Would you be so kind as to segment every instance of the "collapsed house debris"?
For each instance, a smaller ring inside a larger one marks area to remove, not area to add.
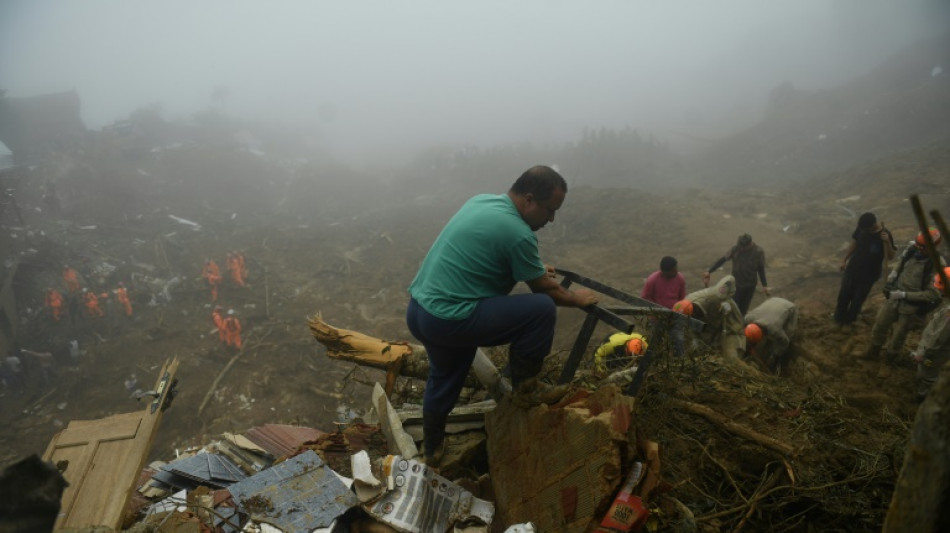
[[[622,394],[617,385],[607,384],[591,392],[581,388],[555,406],[542,406],[529,410],[518,409],[506,402],[504,394],[497,394],[477,416],[484,418],[480,424],[469,428],[473,433],[484,433],[487,458],[490,466],[489,482],[499,507],[499,515],[505,523],[532,522],[543,531],[585,531],[604,514],[621,481],[633,466],[636,456],[648,461],[649,481],[640,487],[640,497],[647,498],[659,484],[658,444],[649,442],[638,444],[634,419],[634,399]],[[425,349],[415,345],[408,351],[402,343],[397,353],[392,349],[393,343],[331,326],[317,316],[309,319],[312,335],[328,347],[327,355],[384,367],[391,372],[405,359],[410,364],[403,366],[413,372],[424,364],[418,359]],[[472,462],[472,455],[459,452],[453,424],[473,410],[473,405],[455,407],[449,417],[447,452],[442,464],[446,472]],[[479,349],[481,370],[474,364],[472,374],[486,389],[505,390],[495,382],[505,380],[484,367],[495,369],[490,359]],[[403,410],[404,423],[410,419]],[[415,432],[416,439],[421,440],[422,434]]]
[[[404,336],[404,291],[419,255],[432,240],[442,207],[458,199],[440,188],[441,202],[417,203],[393,189],[379,202],[359,191],[360,211],[351,211],[345,189],[334,187],[335,172],[190,141],[143,144],[117,150],[102,140],[95,154],[56,153],[50,161],[15,169],[16,205],[5,203],[0,236],[0,346],[7,352],[20,346],[53,353],[59,374],[48,378],[36,361],[24,359],[22,388],[2,388],[3,464],[12,464],[28,450],[40,450],[71,421],[92,422],[148,404],[152,378],[169,354],[179,354],[183,393],[165,416],[146,466],[135,481],[123,526],[134,530],[197,531],[205,524],[271,531],[277,527],[253,520],[226,490],[311,450],[334,473],[371,482],[352,462],[365,449],[370,473],[385,485],[382,458],[400,456],[411,462],[422,436],[418,398],[427,358],[415,345],[376,339]],[[614,401],[608,380],[591,375],[584,359],[609,322],[600,317],[559,317],[559,332],[548,381],[572,380],[590,393],[546,410],[510,412],[503,378],[494,390],[473,372],[462,404],[449,417],[449,451],[441,476],[495,507],[492,530],[533,531],[537,524],[581,524],[592,504],[581,499],[597,494],[603,507],[587,523],[603,522],[620,484],[631,477],[654,526],[684,531],[755,530],[797,531],[815,524],[840,531],[865,531],[879,526],[886,511],[916,406],[901,396],[912,376],[907,367],[883,384],[869,378],[867,364],[854,360],[869,326],[866,319],[852,332],[837,331],[826,322],[829,284],[837,274],[840,242],[853,226],[852,214],[823,201],[862,190],[850,207],[878,206],[897,234],[911,230],[898,222],[907,209],[901,195],[921,185],[893,174],[890,168],[910,166],[933,176],[927,190],[943,195],[945,142],[773,197],[756,191],[690,191],[671,200],[637,191],[575,189],[571,208],[541,240],[561,263],[636,290],[640,274],[676,240],[684,270],[706,252],[692,229],[724,216],[704,237],[714,240],[744,224],[754,224],[771,243],[770,274],[776,289],[804,304],[802,326],[792,364],[777,378],[726,365],[698,350],[678,359],[660,356],[614,374],[614,386],[625,393]],[[598,471],[609,481],[586,491],[544,476],[527,480],[539,493],[507,504],[492,485],[516,486],[493,472],[494,461],[509,454],[496,429],[518,420],[542,431],[539,443],[516,441],[533,475],[538,454],[548,454],[564,433],[621,460],[619,473],[612,458],[597,467],[558,448],[561,461],[578,460],[573,475]],[[128,320],[106,308],[106,321],[56,322],[43,306],[42,289],[56,284],[67,261],[97,293],[125,280],[137,315]],[[211,328],[207,288],[198,276],[202,261],[236,247],[250,251],[250,288],[223,285],[221,296],[243,319],[246,346],[237,353],[218,345]],[[312,342],[299,320],[316,307],[353,330],[332,329],[350,336],[362,330],[380,358],[374,365],[331,355],[337,348]],[[334,527],[390,528],[360,504],[342,513]],[[627,228],[600,214],[622,212],[637,200],[639,222]],[[489,377],[505,363],[503,353],[485,349]],[[909,459],[925,477],[936,469],[927,456]],[[58,470],[36,459],[50,476],[45,492],[55,493]],[[638,463],[653,465],[641,480],[635,476]],[[660,445],[663,451],[663,481],[656,479]],[[914,449],[935,444],[915,434]],[[939,408],[929,408],[934,428],[939,429]],[[880,303],[880,294],[872,294],[867,315]],[[621,439],[622,420],[630,412],[630,427]],[[729,215],[709,206],[736,205]],[[578,326],[591,336],[574,339]],[[674,201],[680,215],[669,221]],[[630,410],[631,387],[639,391]],[[917,512],[908,505],[901,520]],[[615,244],[636,241],[636,249]]]
[[[455,453],[439,472],[420,462],[414,440],[421,440],[421,432],[403,429],[420,423],[419,408],[395,409],[379,383],[366,417],[377,424],[353,423],[330,433],[311,428],[271,424],[247,430],[241,435],[227,434],[197,450],[191,450],[172,461],[144,466],[152,431],[177,391],[175,377],[177,359],[165,365],[144,412],[117,415],[96,421],[73,421],[53,439],[43,459],[59,465],[69,485],[63,496],[56,528],[130,527],[136,522],[161,526],[163,531],[189,531],[194,523],[218,532],[246,531],[249,523],[285,532],[338,531],[344,525],[382,523],[399,532],[490,531],[496,519],[513,531],[539,530],[584,531],[604,517],[621,481],[628,475],[635,457],[646,463],[647,481],[639,487],[638,497],[648,498],[660,482],[656,442],[636,443],[633,400],[611,384],[590,393],[581,389],[559,404],[526,410],[514,406],[502,396],[478,404],[458,407],[451,418],[457,436],[451,447]],[[378,364],[386,341],[344,331],[335,337],[335,348],[358,360],[361,353],[371,353],[368,364]],[[441,473],[460,474],[486,452],[491,468],[476,479],[452,481]],[[312,332],[342,332],[318,319],[311,319]],[[546,444],[554,440],[564,443],[554,455]],[[486,373],[490,380],[503,381],[496,370]],[[104,461],[115,469],[91,468]],[[495,369],[486,355],[484,364]]]

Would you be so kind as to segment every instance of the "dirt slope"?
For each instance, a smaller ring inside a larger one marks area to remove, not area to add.
[[[742,185],[816,177],[839,172],[868,160],[891,155],[945,138],[950,131],[950,77],[946,72],[950,59],[950,33],[919,42],[883,60],[881,64],[870,72],[835,88],[811,92],[797,89],[789,82],[772,90],[765,118],[747,130],[713,145],[698,165],[700,173],[712,182]]]
[[[406,191],[374,190],[377,200],[347,209],[341,192],[308,202],[273,190],[251,191],[245,201],[220,196],[202,201],[173,177],[122,184],[137,203],[118,211],[92,190],[68,205],[61,221],[51,221],[27,210],[27,222],[34,231],[14,243],[25,250],[17,293],[31,308],[22,310],[22,346],[54,350],[63,365],[49,386],[34,371],[21,395],[6,390],[0,398],[0,464],[43,449],[56,430],[72,419],[89,419],[140,408],[123,383],[134,373],[142,387],[150,387],[160,363],[172,355],[182,358],[180,393],[166,416],[151,456],[168,459],[176,448],[204,443],[215,435],[269,422],[294,423],[328,429],[349,409],[363,409],[377,373],[328,360],[306,330],[306,316],[320,312],[329,323],[390,339],[411,340],[402,318],[407,300],[405,290],[431,241],[464,198],[413,195]],[[740,372],[719,365],[714,357],[661,363],[645,392],[641,417],[645,435],[662,441],[672,492],[698,514],[722,509],[709,499],[709,484],[719,485],[728,471],[738,485],[775,472],[776,455],[701,424],[669,402],[672,397],[702,404],[805,452],[785,467],[796,475],[804,496],[775,505],[771,518],[790,527],[797,506],[816,505],[809,519],[820,516],[844,531],[857,515],[860,524],[880,524],[916,406],[912,399],[912,369],[905,365],[880,378],[876,363],[856,360],[882,297],[875,291],[854,331],[838,331],[829,319],[839,282],[837,266],[860,211],[873,210],[903,242],[916,233],[907,195],[919,193],[928,209],[950,206],[950,145],[937,143],[814,180],[766,190],[691,189],[660,195],[639,190],[573,189],[555,223],[539,233],[544,260],[635,294],[663,255],[676,255],[691,291],[699,287],[701,272],[730,247],[739,233],[749,232],[766,251],[772,294],[796,301],[803,310],[794,361],[780,378]],[[60,285],[59,270],[67,262],[78,267],[87,284],[104,291],[133,272],[185,277],[167,304],[149,305],[146,284],[132,281],[135,318],[53,323],[40,310],[43,288]],[[250,288],[223,287],[220,300],[244,321],[246,349],[198,413],[212,382],[234,355],[220,346],[211,327],[209,295],[197,275],[206,256],[219,261],[232,249],[244,250],[250,266]],[[583,318],[581,311],[562,309],[554,351],[557,358],[568,354]],[[86,352],[74,367],[62,351],[68,339],[78,338]],[[201,223],[197,232],[168,214]],[[840,492],[813,489],[840,481]],[[104,263],[118,267],[112,273],[95,273]]]
[[[45,384],[32,363],[24,391],[0,390],[0,466],[44,448],[54,433],[70,420],[97,418],[141,408],[124,385],[133,376],[147,389],[165,358],[181,357],[180,393],[165,418],[151,457],[169,459],[177,448],[203,444],[218,434],[273,421],[325,428],[367,406],[370,387],[380,373],[329,360],[308,333],[306,316],[319,312],[329,323],[387,339],[411,340],[404,323],[407,285],[443,224],[468,196],[483,183],[506,183],[534,161],[519,161],[526,151],[504,150],[491,168],[512,167],[504,173],[464,167],[464,181],[440,166],[437,185],[421,191],[335,166],[240,150],[226,134],[182,136],[183,129],[163,123],[167,132],[131,146],[104,135],[82,153],[60,153],[23,172],[16,192],[27,227],[4,218],[0,248],[20,263],[14,285],[19,309],[18,336],[22,347],[55,353],[60,374]],[[768,117],[755,127],[721,142],[704,158],[666,167],[708,179],[691,189],[670,190],[644,186],[625,189],[572,187],[555,223],[539,232],[543,260],[636,295],[663,255],[676,255],[690,291],[700,288],[700,275],[746,231],[766,250],[772,294],[795,301],[802,309],[794,360],[779,378],[725,367],[713,356],[660,360],[643,393],[639,423],[645,436],[660,440],[670,489],[708,529],[797,530],[805,523],[822,530],[860,531],[880,527],[915,411],[910,365],[880,373],[877,363],[857,360],[883,296],[875,289],[856,328],[847,332],[834,328],[830,317],[840,278],[837,267],[860,212],[873,210],[901,242],[917,233],[907,196],[919,193],[926,208],[950,213],[950,146],[946,74],[933,76],[932,66],[948,64],[947,36],[906,50],[866,76],[827,93],[804,94],[789,87],[776,91]],[[122,281],[129,285],[136,316],[128,321],[112,311],[106,320],[53,323],[42,308],[45,287],[62,287],[60,271],[67,262],[79,269],[85,285],[103,293]],[[246,349],[238,358],[221,347],[211,327],[209,293],[198,276],[206,257],[222,263],[228,250],[243,250],[251,270],[247,289],[224,284],[220,303],[235,310],[244,325]],[[723,431],[675,402],[698,403],[799,451],[788,457]],[[570,350],[584,317],[580,310],[561,310],[553,360],[563,359]],[[62,214],[52,218],[41,197],[46,183],[56,181]],[[178,277],[169,302],[150,302],[157,289],[145,277],[165,281]],[[86,353],[72,362],[65,347],[76,338]],[[419,391],[418,383],[403,382],[399,388],[407,397]],[[233,359],[234,363],[213,391],[211,385]]]

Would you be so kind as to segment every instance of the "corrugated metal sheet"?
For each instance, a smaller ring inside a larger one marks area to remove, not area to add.
[[[202,453],[177,460],[162,467],[160,471],[152,477],[163,483],[178,488],[192,489],[201,485],[217,488],[223,488],[247,477],[242,470],[225,456],[212,453]]]
[[[262,448],[275,457],[282,457],[290,454],[297,450],[303,443],[315,441],[327,433],[313,428],[278,424],[266,424],[251,429],[243,433],[243,436]]]
[[[288,533],[308,533],[314,529],[329,526],[339,516],[360,503],[355,494],[349,490],[335,473],[329,469],[314,451],[309,450],[231,486],[228,490],[242,509],[256,521],[269,523]]]

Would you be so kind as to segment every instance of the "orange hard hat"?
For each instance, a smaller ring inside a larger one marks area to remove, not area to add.
[[[939,291],[944,292],[945,286],[938,272],[934,276],[934,287]],[[950,280],[950,267],[944,267],[944,275]]]
[[[941,235],[939,231],[934,227],[930,227],[928,230],[932,241],[935,246],[941,242]],[[915,241],[917,245],[922,247],[926,245],[925,235],[921,231],[916,237]]]
[[[744,331],[747,341],[753,344],[760,342],[762,340],[763,334],[761,327],[754,323],[751,323],[746,326]]]
[[[673,309],[675,312],[683,314],[688,316],[692,316],[693,312],[693,305],[691,301],[687,299],[674,303]]]
[[[638,355],[642,355],[645,350],[643,341],[639,338],[633,338],[628,340],[626,344],[626,349],[629,354]]]

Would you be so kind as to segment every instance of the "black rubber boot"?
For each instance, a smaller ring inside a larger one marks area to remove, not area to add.
[[[427,411],[423,411],[424,460],[427,465],[435,468],[439,468],[445,452],[445,431],[447,419],[447,414],[443,414]]]

